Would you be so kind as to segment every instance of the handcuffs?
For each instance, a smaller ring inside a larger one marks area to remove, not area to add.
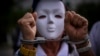
[[[60,40],[46,40],[45,38],[41,37],[36,37],[36,39],[34,40],[25,40],[21,39],[21,43],[24,44],[34,44],[32,45],[37,44],[42,44],[46,42],[47,41],[65,41],[69,43],[78,44],[85,43],[83,42],[89,41],[89,44],[86,46],[82,48],[77,49],[78,52],[80,52],[78,53],[87,51],[91,48],[91,44],[90,41],[88,37],[88,34],[85,39],[82,41],[77,42],[73,42],[69,40],[69,36],[65,36]]]

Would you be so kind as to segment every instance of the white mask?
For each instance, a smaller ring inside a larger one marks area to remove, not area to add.
[[[64,29],[64,22],[65,14],[65,10],[63,2],[59,1],[50,0],[48,1],[40,1],[36,9],[37,14],[37,18],[36,22],[37,28],[38,31],[41,36],[46,38],[47,39],[56,39],[57,38],[63,33]]]

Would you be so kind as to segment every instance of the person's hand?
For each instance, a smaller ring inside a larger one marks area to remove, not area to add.
[[[36,33],[36,22],[35,24],[36,16],[36,12],[34,13],[33,14],[28,12],[28,13],[25,14],[22,18],[18,20],[18,23],[21,29],[23,35],[23,39],[26,40],[34,40]]]
[[[84,40],[84,39],[86,36],[88,32],[88,23],[87,19],[81,16],[73,11],[67,11],[65,21],[65,30],[66,34],[71,38],[68,38],[72,41],[79,41]]]

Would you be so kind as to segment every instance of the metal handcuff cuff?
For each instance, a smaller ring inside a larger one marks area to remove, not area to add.
[[[36,37],[36,39],[34,40],[25,40],[21,39],[21,42],[27,44],[41,44],[46,42],[47,41],[69,41],[68,36],[66,36],[60,40],[46,40],[45,38],[41,37]]]
[[[46,40],[45,38],[41,37],[36,37],[36,40],[22,40],[21,38],[21,41],[24,45],[24,43],[27,44],[34,44],[32,45],[37,44],[41,44],[46,42],[47,41],[65,41],[69,43],[78,44],[85,43],[83,42],[89,41],[89,44],[86,46],[82,48],[77,49],[78,52],[83,52],[87,51],[91,48],[91,44],[89,39],[88,36],[88,34],[85,39],[82,41],[77,42],[73,42],[69,40],[69,36],[66,36],[64,37],[60,40]]]

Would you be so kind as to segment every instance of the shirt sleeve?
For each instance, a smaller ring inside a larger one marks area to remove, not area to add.
[[[100,42],[99,44],[100,40],[100,22],[96,22],[91,29],[90,34],[89,32],[89,36],[92,46],[92,50],[93,50],[95,55],[97,55],[98,46],[99,48],[100,46]]]
[[[14,56],[24,56],[20,53],[20,49],[18,49]]]
[[[31,50],[27,49],[22,46],[22,47],[19,48],[21,49],[18,49],[14,56],[35,56],[36,54],[36,50],[35,46],[33,50]]]

